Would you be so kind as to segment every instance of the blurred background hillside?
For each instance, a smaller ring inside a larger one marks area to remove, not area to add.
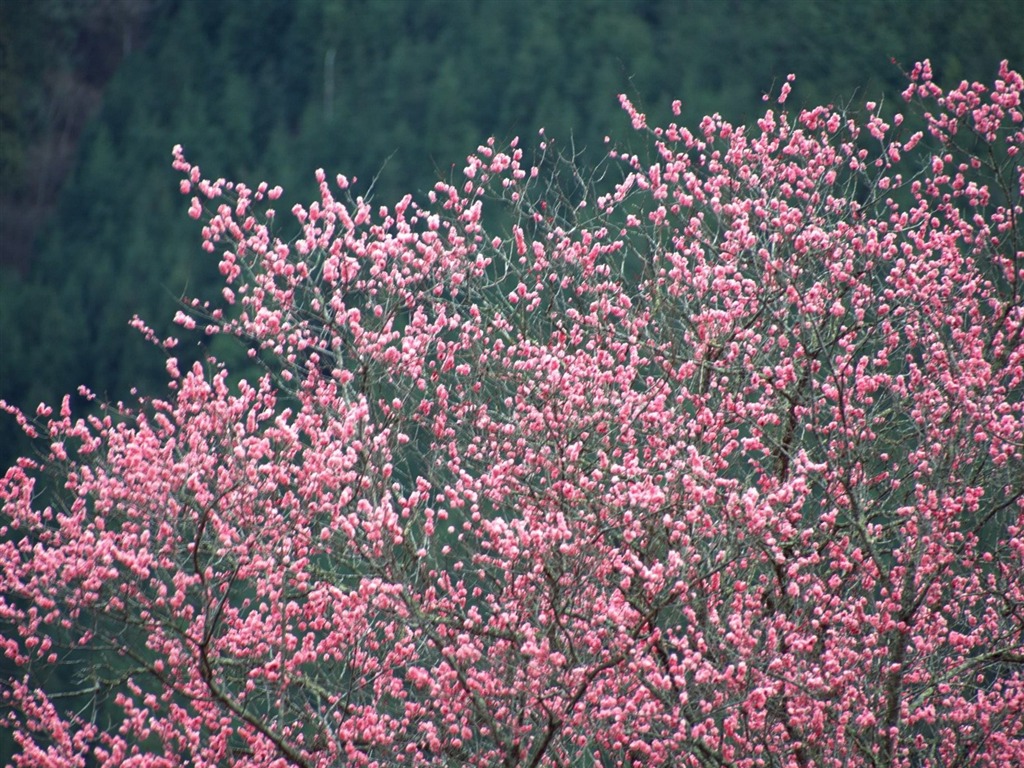
[[[170,164],[170,147],[179,142],[208,175],[285,185],[287,203],[312,200],[314,168],[360,177],[359,194],[377,175],[373,198],[388,205],[406,192],[421,195],[487,137],[535,139],[538,128],[597,157],[606,134],[623,139],[630,132],[615,95],[625,91],[656,120],[666,117],[673,98],[684,102],[683,122],[693,125],[711,111],[742,122],[764,109],[760,96],[794,72],[798,74],[791,105],[834,102],[856,106],[869,99],[897,101],[905,68],[929,56],[942,83],[993,78],[1001,58],[1024,67],[1024,8],[1018,0],[860,0],[854,3],[819,0],[532,0],[0,0],[0,397],[30,409],[85,384],[107,400],[128,398],[130,388],[159,393],[165,380],[162,356],[126,325],[135,313],[164,333],[182,295],[213,296],[217,262],[199,249],[197,224],[189,219]],[[19,446],[12,418],[0,418],[0,464],[7,466]]]

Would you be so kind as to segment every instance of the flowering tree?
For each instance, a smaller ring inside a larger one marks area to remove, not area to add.
[[[939,90],[926,63],[915,67],[905,98],[925,104],[921,132],[869,104],[863,120],[823,107],[792,114],[771,110],[749,128],[706,117],[697,129],[653,127],[623,98],[634,127],[650,137],[651,158],[611,153],[620,181],[602,192],[572,164],[525,168],[521,149],[485,144],[469,159],[462,182],[440,183],[421,206],[408,198],[376,212],[361,198],[338,201],[322,171],[319,202],[293,209],[302,233],[289,243],[273,235],[275,189],[205,180],[177,149],[174,162],[224,279],[223,297],[178,314],[181,326],[240,337],[262,375],[239,381],[212,358],[183,371],[169,358],[170,395],[80,419],[42,407],[32,420],[7,405],[46,450],[8,470],[1,486],[0,617],[8,676],[1,694],[19,765],[242,766],[1004,766],[1024,761],[1024,288],[1021,76],[1003,64],[995,85]]]

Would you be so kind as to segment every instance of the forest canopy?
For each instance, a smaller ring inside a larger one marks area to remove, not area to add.
[[[315,191],[310,172],[317,166],[358,178],[357,189],[387,205],[408,192],[421,196],[439,179],[450,179],[460,159],[485,136],[521,137],[523,148],[536,147],[538,130],[592,162],[606,152],[605,135],[620,135],[625,124],[614,95],[624,91],[656,119],[678,98],[691,118],[714,113],[739,121],[756,117],[762,95],[796,72],[795,104],[828,104],[856,110],[867,100],[896,105],[907,66],[928,56],[942,82],[991,78],[1003,57],[1020,66],[1024,31],[1014,0],[901,2],[874,0],[853,3],[660,1],[496,2],[485,0],[261,0],[257,2],[200,2],[196,0],[107,0],[96,2],[0,0],[0,174],[0,216],[3,235],[0,299],[0,396],[27,408],[87,385],[108,400],[161,386],[162,362],[126,325],[136,313],[164,330],[182,297],[216,285],[215,269],[195,256],[193,230],[181,218],[175,180],[165,164],[169,147],[181,142],[194,159],[237,179],[274,178],[294,204]],[[0,446],[21,445],[11,421],[0,425]]]

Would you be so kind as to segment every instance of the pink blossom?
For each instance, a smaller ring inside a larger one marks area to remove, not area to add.
[[[829,107],[768,112],[751,127],[708,116],[696,128],[654,127],[622,96],[621,105],[652,151],[611,156],[621,175],[591,198],[562,200],[517,146],[483,142],[458,183],[439,182],[423,202],[407,196],[392,207],[334,200],[326,172],[318,170],[319,199],[293,209],[300,235],[283,243],[270,225],[280,188],[206,179],[176,146],[173,162],[191,199],[189,215],[203,220],[202,248],[216,255],[224,284],[174,317],[183,332],[241,339],[252,361],[244,376],[211,357],[187,367],[167,357],[167,395],[74,416],[71,399],[28,415],[0,403],[41,446],[0,479],[0,644],[10,675],[0,695],[17,765],[177,766],[491,765],[798,766],[1004,766],[1024,763],[1024,471],[1024,340],[1018,222],[1023,186],[1006,173],[1024,140],[1019,107],[1024,80],[1004,63],[994,88],[970,82],[943,93],[926,61],[913,69],[906,99],[921,102],[926,130],[901,140],[902,116],[850,118]],[[176,345],[135,318],[132,325],[165,350]],[[55,688],[54,668],[79,687],[70,698]],[[484,234],[489,221],[512,221],[509,232]]]

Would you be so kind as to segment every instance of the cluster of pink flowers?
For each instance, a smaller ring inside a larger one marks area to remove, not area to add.
[[[237,335],[263,374],[248,382],[211,359],[190,367],[168,358],[169,395],[75,419],[68,406],[19,419],[49,445],[46,457],[20,460],[0,481],[0,643],[9,675],[0,695],[18,766],[682,766],[699,767],[1004,766],[1024,763],[1024,263],[1023,78],[1003,64],[994,88],[970,83],[944,93],[920,64],[905,95],[928,111],[905,119],[870,104],[862,118],[828,108],[768,112],[753,126],[733,126],[719,117],[655,128],[624,98],[627,115],[653,148],[648,157],[612,152],[620,181],[607,189],[547,154],[531,169],[518,146],[481,145],[458,181],[437,184],[427,200],[377,208],[350,193],[349,179],[317,173],[321,199],[292,211],[301,231],[293,241],[276,238],[278,189],[205,179],[177,147],[173,157],[208,252],[219,254],[223,293],[178,315],[183,331]],[[153,339],[173,354],[175,339]]]

